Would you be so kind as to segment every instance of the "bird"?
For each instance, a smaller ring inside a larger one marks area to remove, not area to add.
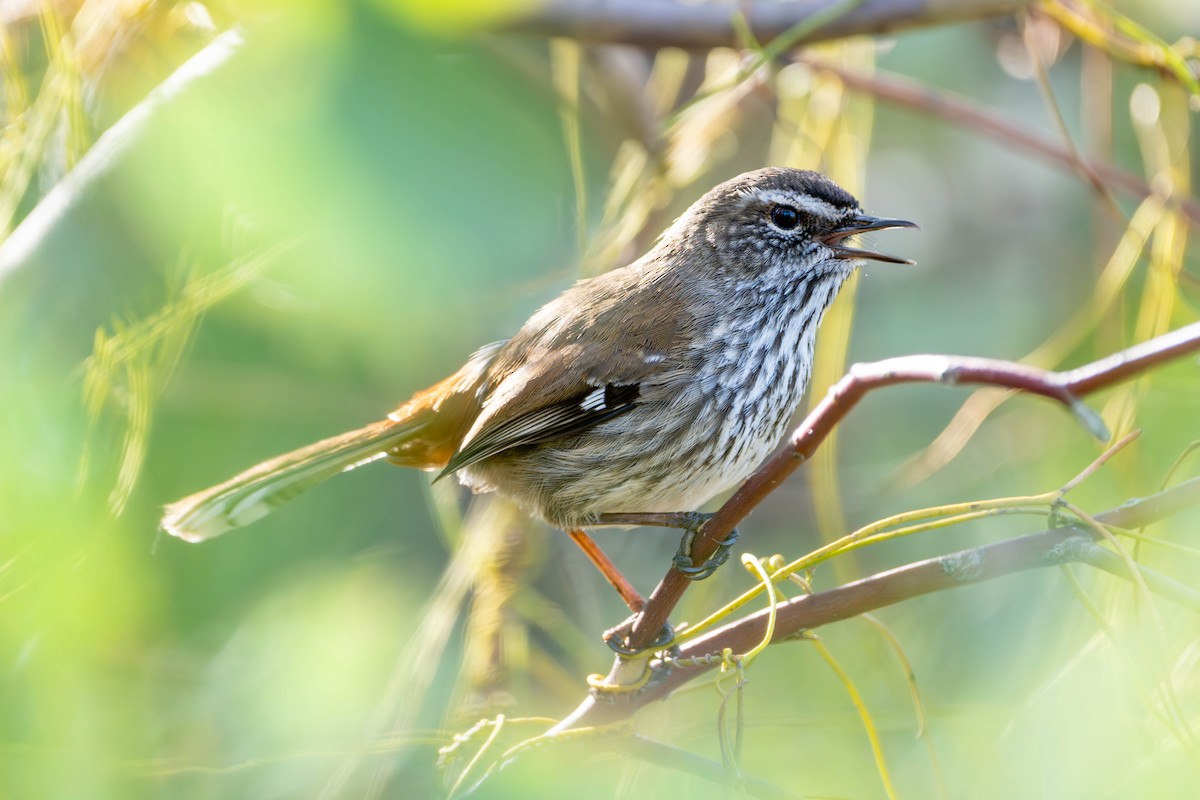
[[[782,440],[810,379],[817,327],[847,278],[865,260],[909,265],[912,261],[846,243],[856,235],[893,228],[917,228],[911,221],[868,215],[852,195],[820,172],[769,166],[737,176],[707,191],[665,230],[648,252],[628,265],[576,283],[536,311],[511,338],[479,348],[454,374],[414,395],[381,420],[258,464],[226,481],[165,506],[161,527],[172,535],[194,543],[252,523],[286,501],[341,472],[378,459],[454,477],[475,492],[494,492],[515,502],[531,516],[573,533],[595,526],[651,524],[685,530],[673,565],[690,578],[707,577],[728,555],[733,535],[703,564],[692,564],[689,542],[710,515],[697,511],[710,499],[744,481]]]

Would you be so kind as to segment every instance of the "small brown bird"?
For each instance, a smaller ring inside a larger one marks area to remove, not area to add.
[[[771,167],[742,175],[711,189],[670,226],[647,254],[628,266],[577,283],[536,312],[511,339],[481,348],[456,373],[411,398],[383,420],[264,462],[223,483],[167,506],[162,525],[169,534],[198,542],[255,521],[280,504],[337,473],[375,459],[456,476],[474,491],[496,491],[553,525],[572,531],[599,524],[656,524],[688,530],[675,565],[687,575],[706,577],[728,552],[702,565],[692,564],[688,542],[708,515],[692,513],[710,498],[744,480],[778,444],[801,399],[811,371],[815,335],[822,316],[861,259],[910,264],[904,259],[845,245],[848,236],[914,223],[866,215],[851,195],[818,172]]]

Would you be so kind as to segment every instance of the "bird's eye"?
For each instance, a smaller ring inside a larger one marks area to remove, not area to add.
[[[785,230],[790,230],[795,228],[799,223],[799,212],[793,207],[784,205],[780,205],[772,208],[770,212],[770,218],[773,224],[779,228]]]

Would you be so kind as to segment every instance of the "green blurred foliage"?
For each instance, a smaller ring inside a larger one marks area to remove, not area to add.
[[[49,120],[28,185],[10,185],[17,228],[0,246],[0,729],[0,797],[425,797],[445,792],[435,752],[482,716],[562,717],[584,696],[583,675],[608,667],[597,633],[623,617],[620,604],[563,537],[489,515],[449,489],[430,492],[422,476],[374,466],[337,479],[245,530],[196,547],[156,535],[160,506],[265,457],[379,417],[402,398],[450,372],[477,346],[503,337],[586,266],[628,258],[708,184],[769,160],[774,109],[758,95],[721,94],[672,132],[676,156],[688,146],[702,156],[694,170],[631,159],[623,145],[649,123],[622,113],[620,69],[535,40],[475,35],[498,12],[492,4],[312,3],[223,2],[116,9],[107,67],[56,58],[35,18],[10,27],[20,58],[6,60],[6,79],[23,75],[30,106],[6,83],[7,143],[34,142],[40,113]],[[910,602],[880,613],[912,659],[938,767],[918,733],[907,685],[892,649],[873,627],[856,620],[820,632],[871,708],[900,796],[936,796],[938,768],[950,796],[1189,797],[1196,781],[1196,741],[1181,744],[1157,713],[1195,720],[1200,703],[1196,617],[1080,567],[1073,571],[1103,615],[1100,626],[1060,573],[1037,572]],[[1049,336],[1087,299],[1121,229],[1096,211],[1086,183],[925,114],[858,106],[838,145],[862,154],[867,208],[920,221],[923,234],[889,237],[888,249],[916,257],[917,269],[872,266],[859,284],[851,361],[928,351],[1019,358]],[[895,476],[948,423],[967,391],[917,386],[870,397],[845,424],[837,455],[840,508],[851,526],[922,505],[1044,491],[1067,481],[1101,451],[1058,407],[1020,397],[1002,407],[947,468],[912,486]],[[882,791],[863,728],[839,681],[812,649],[800,643],[770,649],[749,671],[743,769],[810,796],[875,797]],[[1006,74],[995,54],[1016,29],[1000,22],[905,33],[879,64],[993,105],[1010,118],[1049,129],[1035,85]],[[1072,496],[1093,512],[1156,490],[1187,443],[1200,438],[1195,359],[1161,369],[1138,386],[1133,420],[1144,436]],[[483,788],[486,797],[722,796],[723,788],[620,755],[590,740],[532,750]],[[808,494],[814,478],[803,471],[744,525],[746,551],[798,555],[820,541]],[[638,731],[719,760],[716,692],[703,686],[642,713]],[[848,562],[853,575],[1042,527],[1044,520],[1011,518],[872,547]],[[1164,108],[1156,134],[1192,179],[1198,151],[1175,87],[1138,69],[1116,69],[1111,97],[1126,104],[1135,84],[1152,81]],[[1069,353],[1072,366],[1124,346],[1135,327],[1148,268],[1144,260],[1102,325]],[[637,585],[650,588],[670,561],[673,534],[598,534]],[[679,617],[694,620],[751,584],[733,566],[689,592]],[[1114,106],[1114,159],[1140,173],[1148,135]],[[462,671],[475,640],[502,644],[506,669],[473,686]],[[1064,48],[1052,79],[1063,108],[1078,107],[1080,48]],[[1140,559],[1195,586],[1195,553],[1144,547]],[[73,63],[77,100],[38,108],[37,86]],[[514,537],[501,566],[470,561],[469,534]],[[1194,251],[1169,318],[1174,328],[1197,317]],[[1154,535],[1199,548],[1195,512],[1151,529]],[[545,723],[511,721],[498,739],[506,747],[543,731]],[[72,109],[87,117],[77,169],[66,145]],[[579,107],[564,109],[562,73],[577,56]],[[1149,8],[1143,21],[1168,39],[1186,33]],[[819,166],[854,175],[853,157],[828,155]],[[681,68],[680,85],[695,86],[700,58]],[[608,191],[629,176],[630,196],[614,205]],[[85,407],[85,375],[93,382],[98,414]],[[644,214],[623,238],[613,221]],[[1086,143],[1095,121],[1069,120]],[[137,473],[123,497],[121,467]]]

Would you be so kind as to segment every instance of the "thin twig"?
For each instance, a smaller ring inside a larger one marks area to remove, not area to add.
[[[901,566],[822,592],[793,598],[776,607],[773,642],[785,641],[803,632],[919,596],[965,586],[1031,569],[1077,562],[1089,563],[1121,577],[1129,577],[1127,564],[1109,551],[1097,552],[1096,532],[1086,527],[1064,526]],[[675,669],[653,681],[637,694],[623,695],[620,704],[589,696],[576,712],[555,727],[556,732],[580,725],[597,725],[629,717],[646,704],[659,700],[720,663],[705,656],[726,648],[741,653],[762,639],[771,611],[762,610],[724,626],[684,645],[675,661],[694,660],[690,669]],[[1200,504],[1200,476],[1149,497],[1135,500],[1093,517],[1100,523],[1119,527],[1139,527]],[[1140,565],[1138,571],[1150,589],[1200,613],[1200,593]]]
[[[878,100],[936,116],[990,138],[1006,146],[1020,149],[1044,159],[1071,173],[1081,172],[1091,180],[1093,175],[1104,187],[1119,190],[1139,199],[1150,196],[1153,190],[1147,182],[1134,173],[1113,165],[1083,157],[1060,144],[1014,123],[975,102],[945,90],[935,89],[904,77],[879,73],[868,75],[841,67],[824,60],[805,55],[793,59],[818,71],[834,75],[847,87],[870,95]],[[1193,198],[1172,198],[1193,225],[1200,225],[1200,202]]]
[[[1055,125],[1058,132],[1062,148],[1069,158],[1075,171],[1081,174],[1092,187],[1097,196],[1115,219],[1127,224],[1128,222],[1112,194],[1103,180],[1082,155],[1072,139],[1071,132],[1054,93],[1048,70],[1041,56],[1028,15],[1022,13],[1017,15],[1028,57],[1033,66],[1037,85],[1047,111]]]

